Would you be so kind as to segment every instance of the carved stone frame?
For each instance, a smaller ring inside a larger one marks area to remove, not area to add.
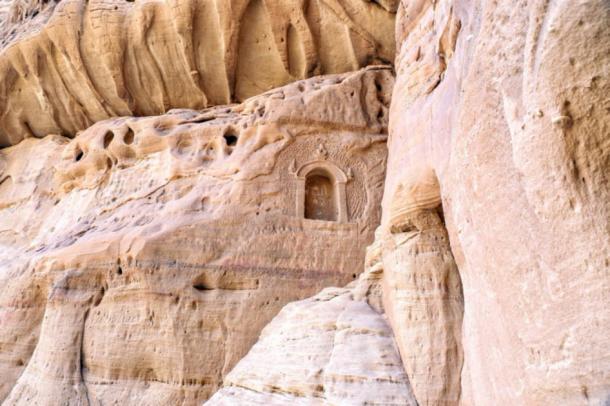
[[[305,218],[305,189],[307,176],[311,174],[320,174],[329,177],[335,190],[335,206],[337,210],[337,222],[342,223],[347,223],[348,219],[347,213],[346,192],[346,185],[348,178],[342,170],[334,164],[330,162],[322,160],[315,160],[307,163],[301,166],[296,172],[296,217]]]

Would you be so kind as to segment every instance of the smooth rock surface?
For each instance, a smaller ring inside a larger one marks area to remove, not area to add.
[[[610,153],[609,75],[610,59],[610,8],[607,1],[538,1],[402,0],[397,16],[397,79],[391,106],[388,167],[385,185],[381,234],[386,309],[419,405],[453,404],[476,405],[602,405],[610,402],[610,312],[610,197],[609,193]],[[436,227],[436,242],[432,244],[429,225],[424,232],[413,220],[434,210],[439,213],[441,204],[449,246],[442,228]],[[463,353],[463,368],[459,357],[437,352],[439,340]],[[461,278],[463,299],[453,295]],[[463,324],[459,315],[463,301]],[[427,273],[433,280],[421,279]],[[401,234],[403,243],[395,244]]]
[[[371,267],[359,280],[344,288],[327,288],[314,297],[285,306],[280,313],[263,331],[257,343],[227,376],[223,386],[205,405],[209,406],[224,405],[416,405],[390,329],[381,313],[374,310],[368,302],[378,300],[379,291],[373,287],[380,284],[379,270]]]

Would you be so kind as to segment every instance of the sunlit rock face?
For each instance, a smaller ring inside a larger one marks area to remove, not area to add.
[[[396,405],[413,406],[417,405],[413,395],[390,329],[379,306],[381,293],[380,285],[381,277],[379,263],[372,262],[358,280],[343,288],[328,288],[313,297],[286,305],[280,313],[263,331],[257,343],[227,376],[223,387],[204,405],[208,406],[231,405]]]
[[[261,330],[286,303],[311,296],[327,286],[344,285],[362,273],[365,250],[380,219],[380,203],[385,173],[387,116],[394,76],[388,67],[375,67],[349,74],[318,77],[283,87],[241,103],[202,111],[176,110],[164,115],[142,118],[118,118],[100,122],[71,139],[58,136],[30,139],[0,151],[0,277],[1,341],[0,396],[6,404],[49,404],[61,399],[76,405],[89,402],[129,404],[199,404],[217,390],[222,379],[255,342]],[[325,188],[309,181],[311,177],[325,182]]]
[[[610,401],[610,263],[609,128],[610,9],[606,1],[482,0],[261,0],[83,1],[0,0],[0,148],[0,214],[0,401],[7,405],[55,404],[366,405],[607,405]]]
[[[393,30],[397,0],[374,2],[363,0],[175,0],[169,1],[147,0],[130,1],[108,0],[14,0],[0,7],[0,146],[12,145],[27,137],[43,137],[51,133],[70,137],[99,121],[110,117],[159,115],[173,108],[197,109],[237,102],[294,81],[318,75],[347,72],[378,63],[392,63],[395,50]]]
[[[384,302],[417,403],[478,405],[503,404],[606,404],[610,398],[610,347],[608,342],[610,293],[608,223],[610,204],[608,184],[609,160],[608,68],[610,64],[610,8],[603,1],[427,1],[403,0],[399,8],[396,27],[397,57],[395,66],[397,77],[391,106],[389,151],[380,240],[384,267]]]

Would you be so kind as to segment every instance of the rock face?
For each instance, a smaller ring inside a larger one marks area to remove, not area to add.
[[[610,401],[610,192],[610,83],[610,7],[607,1],[492,0],[183,0],[167,1],[67,0],[60,2],[16,0],[0,6],[0,147],[0,177],[0,401],[7,405],[61,404],[360,405],[607,405]],[[395,76],[390,66],[365,66],[393,59]]]
[[[7,29],[0,64],[0,146],[12,145],[27,137],[42,137],[51,133],[72,136],[96,122],[113,116],[158,115],[172,108],[197,109],[239,101],[296,80],[317,75],[352,71],[374,63],[390,63],[394,57],[393,25],[397,0],[374,2],[362,0],[177,0],[170,1],[64,0],[55,5],[54,1],[16,1],[4,13],[0,12],[0,24]]]
[[[225,379],[223,388],[214,395],[205,405],[379,405],[416,405],[389,327],[383,317],[374,307],[380,300],[380,276],[378,268],[372,268],[362,275],[358,281],[345,288],[328,288],[312,298],[287,305],[273,321],[263,330],[258,342]]]
[[[609,219],[610,128],[608,71],[610,64],[610,9],[604,1],[402,1],[397,18],[397,80],[392,99],[388,165],[384,196],[381,235],[386,309],[418,404],[460,404],[470,405],[509,404],[606,404],[610,398],[610,348],[606,333],[610,330]]]
[[[393,80],[391,69],[382,66],[348,74],[313,78],[283,87],[238,104],[201,111],[181,110],[146,118],[117,118],[98,123],[71,140],[58,136],[30,139],[0,151],[0,219],[1,341],[0,397],[7,404],[51,404],[61,399],[72,404],[113,404],[199,404],[214,392],[225,375],[256,341],[261,330],[286,303],[311,296],[327,286],[344,285],[361,273],[365,247],[373,241],[373,232],[380,219],[380,202],[385,171],[387,116]],[[381,341],[392,342],[386,326]]]

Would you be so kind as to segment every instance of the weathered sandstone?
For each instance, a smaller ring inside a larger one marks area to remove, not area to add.
[[[420,405],[453,404],[476,405],[602,405],[610,401],[610,312],[609,188],[610,158],[609,70],[610,64],[610,8],[605,1],[534,1],[402,0],[397,16],[397,79],[392,101],[388,164],[381,231],[385,305],[416,399]]]
[[[328,288],[312,298],[287,305],[273,321],[264,329],[257,343],[224,380],[224,388],[219,391],[205,404],[209,406],[224,405],[416,405],[389,327],[383,317],[367,301],[380,302],[380,289],[374,289],[380,282],[379,267],[368,270],[357,281],[344,288]]]
[[[42,137],[52,133],[71,136],[100,120],[115,116],[158,115],[172,108],[197,109],[239,101],[296,80],[317,75],[353,71],[373,63],[390,63],[394,57],[393,25],[397,0],[388,0],[377,3],[363,0],[176,0],[167,1],[67,0],[51,2],[33,1],[32,10],[15,7],[18,16],[5,15],[0,24],[10,26],[0,57],[0,146],[12,145],[27,137]]]
[[[6,404],[54,404],[58,399],[72,404],[92,403],[147,404],[198,404],[215,392],[226,373],[248,352],[262,329],[286,303],[311,296],[327,286],[347,284],[362,271],[365,247],[373,241],[373,232],[380,219],[379,209],[385,168],[387,117],[393,78],[390,68],[376,67],[350,74],[314,78],[283,87],[238,104],[201,111],[177,110],[164,115],[142,118],[117,118],[97,123],[71,140],[58,136],[30,139],[0,151],[0,282],[0,344],[0,396]],[[386,326],[383,341],[392,342]]]

